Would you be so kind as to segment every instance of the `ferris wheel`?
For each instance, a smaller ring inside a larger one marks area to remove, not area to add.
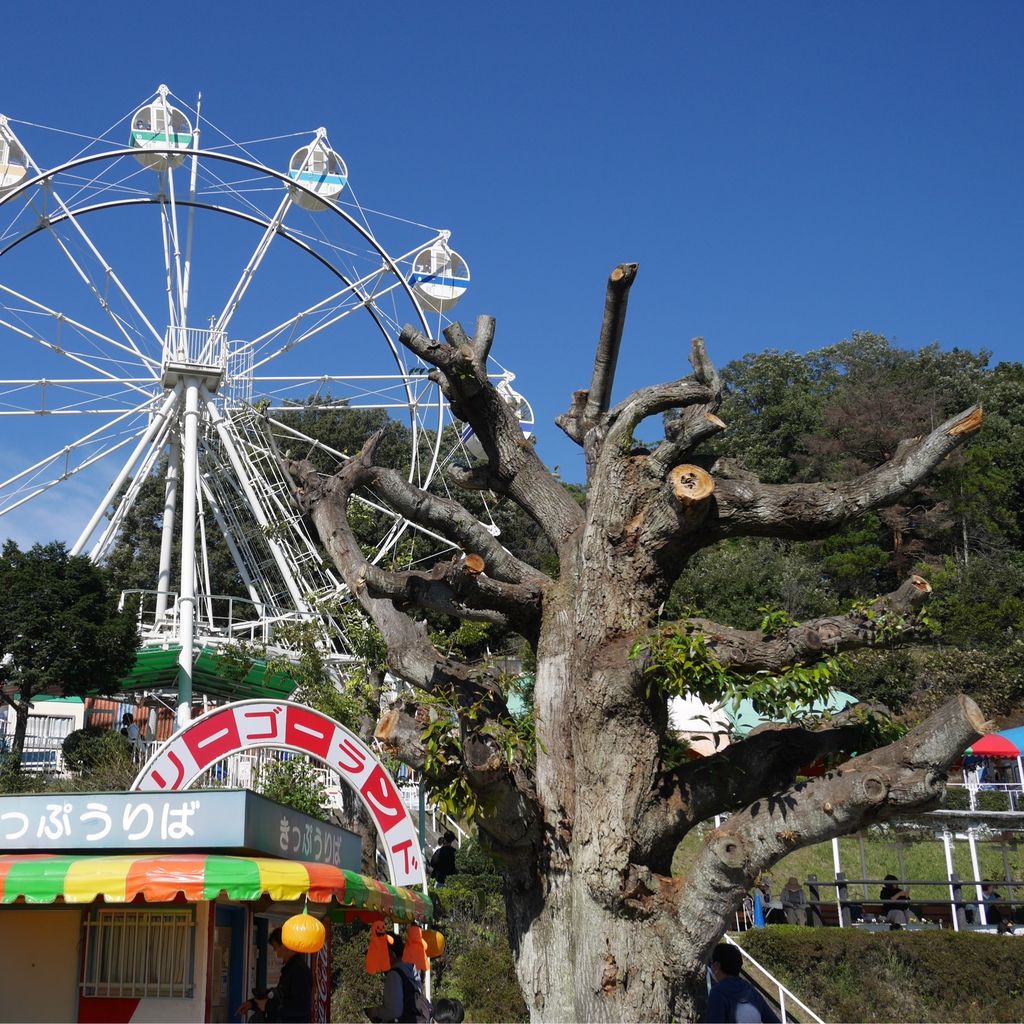
[[[147,481],[159,476],[163,497],[159,571],[141,606],[144,643],[180,646],[180,701],[190,698],[191,672],[198,645],[248,639],[272,643],[281,623],[323,618],[322,600],[344,593],[341,580],[323,559],[292,501],[278,461],[281,447],[344,459],[347,455],[305,432],[294,414],[343,409],[395,419],[409,431],[402,470],[418,486],[430,486],[447,460],[475,452],[422,365],[398,343],[398,332],[409,322],[436,338],[471,281],[467,262],[451,248],[449,232],[369,209],[357,200],[347,164],[323,128],[248,142],[235,141],[200,109],[161,87],[93,137],[0,116],[0,327],[6,376],[0,383],[0,531],[13,522],[45,534],[75,537],[71,550],[101,562],[110,554]],[[364,496],[374,527],[373,558],[414,557],[417,528],[392,510]],[[211,587],[210,548],[215,533],[226,545],[248,597],[221,598]],[[492,373],[530,431],[529,404],[511,389],[512,374],[495,365]],[[337,627],[328,643],[333,657],[346,659],[345,631]],[[422,536],[435,553],[441,538]]]

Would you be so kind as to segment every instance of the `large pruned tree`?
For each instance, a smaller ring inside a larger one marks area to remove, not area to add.
[[[766,484],[731,462],[701,456],[702,445],[726,427],[718,415],[722,386],[699,338],[691,345],[692,376],[638,390],[613,406],[610,398],[635,265],[620,265],[609,279],[591,386],[577,393],[558,424],[585,451],[587,498],[582,506],[543,465],[486,373],[495,321],[481,317],[472,338],[456,323],[434,340],[407,326],[401,343],[430,365],[457,416],[471,425],[487,453],[485,463],[448,473],[462,488],[489,490],[524,509],[558,552],[558,572],[546,575],[513,556],[457,502],[419,490],[374,460],[376,436],[335,475],[324,478],[309,463],[287,463],[298,495],[345,580],[387,641],[389,669],[413,686],[416,700],[390,710],[378,723],[377,736],[437,786],[458,787],[475,806],[479,828],[503,862],[511,936],[523,993],[536,1021],[693,1019],[700,1013],[707,956],[757,875],[792,850],[935,804],[943,792],[947,768],[987,725],[971,700],[956,698],[896,742],[887,742],[875,716],[860,709],[828,720],[768,726],[704,759],[681,763],[668,737],[667,694],[687,688],[708,698],[746,692],[768,703],[816,689],[828,675],[819,666],[834,653],[911,633],[929,584],[914,576],[884,598],[802,624],[774,618],[763,630],[745,631],[699,619],[659,622],[659,609],[692,554],[733,537],[823,537],[870,511],[896,502],[980,426],[981,408],[970,408],[921,437],[903,441],[888,462],[847,483]],[[523,635],[536,653],[534,704],[535,747],[517,742],[499,679],[485,667],[462,664],[437,651],[417,615],[422,609],[501,624]],[[457,545],[463,554],[429,571],[388,572],[366,560],[347,519],[348,500],[361,488]],[[686,878],[671,874],[672,855],[687,832],[726,812],[724,824],[709,833]],[[643,420],[669,413],[665,439],[654,447],[637,445],[633,433]],[[801,768],[825,755],[856,755],[820,778],[798,779]]]

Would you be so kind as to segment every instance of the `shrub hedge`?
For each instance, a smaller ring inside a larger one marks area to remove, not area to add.
[[[817,929],[775,926],[746,932],[739,938],[744,947],[823,1019],[831,1021],[896,1022],[1010,1022],[1024,1020],[1024,938],[948,931],[866,933],[849,929]]]

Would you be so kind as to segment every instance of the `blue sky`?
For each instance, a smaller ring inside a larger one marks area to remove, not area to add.
[[[21,120],[97,134],[165,81],[181,97],[203,94],[204,112],[241,140],[326,126],[366,205],[453,230],[452,243],[472,266],[473,282],[457,313],[468,324],[481,312],[499,319],[495,353],[535,407],[540,454],[569,480],[583,477],[578,451],[552,423],[575,389],[588,385],[607,272],[620,261],[639,261],[616,392],[685,373],[689,337],[703,334],[718,364],[768,346],[808,350],[871,329],[910,347],[928,343],[991,350],[997,359],[1020,359],[1024,320],[1022,289],[1024,98],[1019,53],[1024,31],[1024,6],[1016,2],[954,3],[610,4],[273,4],[257,3],[47,5],[45,42],[36,15],[20,7],[9,20],[0,93],[0,112]]]

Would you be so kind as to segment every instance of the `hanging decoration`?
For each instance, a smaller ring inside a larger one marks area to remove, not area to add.
[[[421,971],[429,971],[430,965],[422,932],[418,926],[410,925],[407,931],[407,936],[403,956],[403,961],[409,963]]]
[[[326,942],[326,930],[322,922],[315,917],[309,914],[307,905],[300,914],[295,915],[287,920],[282,927],[282,941],[285,947],[299,953],[308,954],[319,952]]]
[[[393,937],[388,934],[386,924],[382,919],[372,923],[369,943],[365,963],[367,973],[386,973],[391,967],[389,952],[389,947],[394,941]]]

